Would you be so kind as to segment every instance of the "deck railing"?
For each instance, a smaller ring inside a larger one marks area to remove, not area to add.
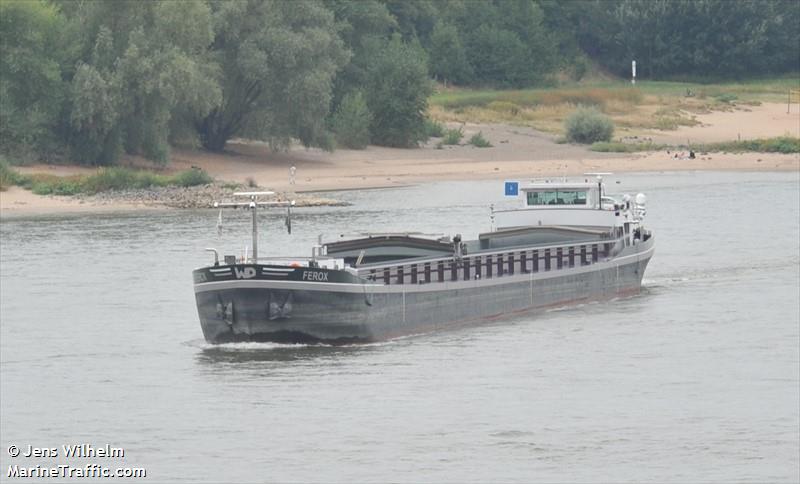
[[[407,284],[426,284],[470,280],[484,278],[498,278],[516,274],[524,274],[546,272],[590,265],[615,256],[624,247],[623,239],[580,244],[567,244],[543,247],[485,252],[464,256],[460,258],[453,256],[442,258],[420,260],[382,265],[369,265],[358,269],[359,275],[373,281],[380,282],[386,285]]]

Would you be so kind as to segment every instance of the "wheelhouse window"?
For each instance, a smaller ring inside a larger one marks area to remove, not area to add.
[[[550,205],[586,205],[587,199],[587,192],[579,190],[548,190],[544,191],[527,191],[527,205],[531,206]]]

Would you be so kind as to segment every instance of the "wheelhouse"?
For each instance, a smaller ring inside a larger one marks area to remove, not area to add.
[[[570,183],[566,184],[544,183],[535,183],[521,188],[524,207],[535,208],[547,208],[551,207],[568,208],[597,208],[599,188],[597,184],[593,183]]]

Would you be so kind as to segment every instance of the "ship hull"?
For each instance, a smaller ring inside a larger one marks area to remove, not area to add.
[[[233,279],[210,281],[195,272],[195,292],[199,316],[205,339],[212,343],[239,341],[320,342],[336,344],[379,341],[407,335],[418,334],[510,315],[592,301],[605,300],[639,293],[643,275],[654,250],[652,239],[625,249],[612,259],[562,269],[447,282],[387,285],[379,284],[338,271],[311,281],[310,270],[301,270],[279,279]]]

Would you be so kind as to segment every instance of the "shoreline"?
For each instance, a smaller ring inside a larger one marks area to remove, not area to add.
[[[439,173],[396,175],[383,183],[375,179],[381,176],[344,176],[292,191],[317,205],[336,205],[336,200],[317,198],[312,195],[359,190],[382,190],[434,182],[482,180],[500,180],[515,177],[577,176],[590,171],[610,171],[616,174],[694,171],[745,172],[771,172],[800,173],[800,155],[749,154],[759,156],[755,159],[739,160],[733,163],[715,163],[711,166],[698,166],[702,160],[677,160],[657,166],[642,166],[633,159],[592,160],[591,165],[581,161],[555,161],[534,170],[519,170],[514,166],[507,166],[502,170],[473,170],[467,173]],[[203,208],[199,206],[181,207],[114,199],[114,195],[106,193],[102,202],[70,196],[37,195],[20,187],[14,186],[0,193],[0,220],[57,215],[100,214],[176,210],[184,210],[188,208]],[[287,182],[268,188],[279,193],[289,191],[278,189],[291,186]],[[329,187],[327,182],[334,182],[339,186]],[[546,170],[554,165],[561,169]],[[349,177],[354,183],[343,183]],[[740,157],[744,155],[726,155]]]
[[[219,188],[230,183],[294,196],[307,200],[323,200],[326,205],[336,201],[313,195],[343,191],[385,189],[431,182],[579,176],[587,172],[642,173],[681,171],[759,171],[800,172],[800,154],[697,152],[695,159],[675,158],[675,152],[602,153],[590,151],[587,146],[557,143],[554,136],[523,125],[467,123],[452,125],[462,128],[465,138],[480,132],[493,146],[481,149],[470,145],[443,145],[434,137],[419,148],[404,149],[370,146],[363,150],[341,149],[331,152],[294,145],[285,152],[273,152],[266,143],[236,139],[230,141],[222,154],[187,148],[173,148],[170,165],[156,170],[168,174],[196,167],[203,170],[216,180],[215,184],[183,191],[151,189],[140,191],[103,192],[94,196],[38,196],[17,186],[0,193],[0,218],[77,213],[98,213],[170,209],[169,205],[178,205],[183,208],[200,207],[229,194]],[[783,105],[765,104],[752,109],[710,113],[699,117],[703,124],[674,131],[654,133],[653,137],[670,138],[672,142],[687,138],[698,144],[721,139],[750,139],[756,136],[800,136],[800,114],[786,114]],[[14,168],[25,174],[43,173],[58,176],[95,173],[96,168],[73,165],[28,165]],[[154,169],[154,164],[140,157],[124,156],[119,166]],[[295,167],[294,183],[290,183],[290,167]]]

